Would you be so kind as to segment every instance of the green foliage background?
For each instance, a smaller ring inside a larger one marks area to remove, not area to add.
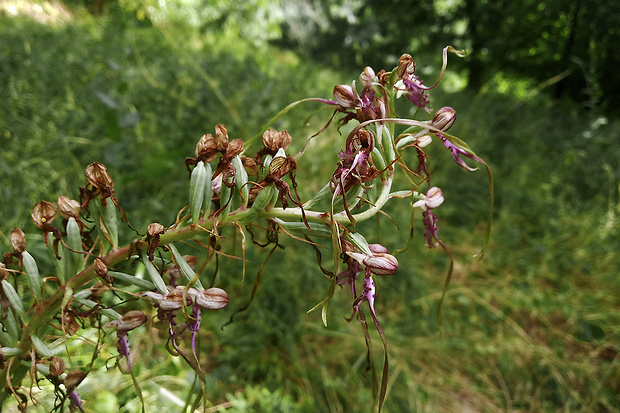
[[[536,77],[518,77],[490,65],[481,91],[460,90],[465,74],[446,80],[453,88],[434,91],[433,106],[451,105],[459,115],[453,130],[490,163],[495,176],[496,206],[491,245],[484,261],[471,258],[480,249],[488,205],[485,173],[464,174],[441,148],[430,152],[437,167],[433,181],[444,190],[446,201],[440,212],[440,234],[456,255],[457,263],[439,334],[435,314],[448,258],[425,248],[419,238],[406,254],[399,255],[399,273],[379,283],[378,310],[390,344],[391,377],[385,411],[619,411],[620,375],[618,349],[620,340],[618,174],[620,152],[613,150],[620,131],[619,119],[570,100],[551,102],[551,91]],[[317,63],[294,48],[272,2],[203,2],[195,6],[204,13],[192,25],[183,7],[160,18],[146,3],[127,1],[104,3],[99,15],[87,13],[81,2],[68,3],[69,21],[40,24],[27,17],[0,18],[0,246],[9,252],[8,234],[17,225],[29,234],[29,244],[41,242],[29,217],[31,205],[42,199],[54,201],[60,193],[77,199],[85,165],[97,161],[105,163],[116,183],[116,193],[134,226],[143,231],[152,220],[168,225],[187,200],[188,175],[182,162],[193,153],[196,140],[219,123],[226,124],[232,137],[250,138],[287,103],[309,96],[329,98],[334,85],[355,79],[367,61],[331,66]],[[286,240],[286,251],[277,251],[266,267],[255,302],[229,326],[220,328],[248,298],[256,273],[250,272],[242,283],[240,265],[224,260],[220,263],[232,298],[231,309],[205,317],[200,340],[204,364],[208,366],[211,403],[229,411],[369,411],[372,401],[370,377],[365,374],[365,346],[360,326],[342,319],[351,313],[349,296],[338,293],[330,306],[328,329],[322,326],[319,314],[305,312],[324,297],[327,286],[314,265],[314,253],[309,247]],[[165,338],[149,325],[131,338],[139,353],[138,374],[150,411],[177,411],[193,384],[192,371],[164,351]],[[130,378],[100,364],[80,388],[88,412],[140,411]],[[300,186],[307,195],[316,192],[329,177],[343,139],[332,129],[313,144],[300,163]],[[306,119],[318,106],[293,111],[276,127],[289,129],[297,149],[326,121],[325,113]],[[397,248],[405,244],[410,207],[394,203],[387,212],[403,225],[398,233],[386,218],[372,240]],[[420,37],[422,57],[407,49],[415,58],[428,84],[437,76],[436,56],[445,44],[431,44],[431,36]],[[88,363],[88,339],[96,339],[88,329],[70,345],[76,367]],[[43,412],[54,402],[49,388],[35,389]],[[257,269],[268,252],[251,247],[249,258]],[[114,357],[116,351],[113,337],[106,341],[105,356]],[[385,62],[373,62],[376,71],[394,64],[386,53]],[[340,63],[341,56],[327,54],[324,61]],[[377,335],[375,362],[383,360]],[[366,223],[368,233],[377,224]]]

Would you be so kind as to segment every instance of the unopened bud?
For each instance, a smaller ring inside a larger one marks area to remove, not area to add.
[[[443,194],[440,188],[436,187],[433,187],[428,190],[423,199],[417,201],[411,206],[415,207],[419,207],[425,210],[439,207],[443,203],[444,199]]]
[[[156,223],[150,223],[147,229],[147,233],[150,238],[163,234],[165,232],[165,228],[162,224]]]
[[[10,242],[14,250],[14,253],[19,254],[23,253],[25,250],[26,241],[26,237],[23,231],[19,228],[15,227],[13,231],[11,232],[10,237]]]
[[[102,163],[95,162],[86,167],[86,176],[89,183],[99,189],[110,189],[114,186],[113,181],[109,175],[106,168]]]
[[[65,371],[65,362],[62,358],[57,356],[53,356],[51,359],[49,368],[50,374],[53,377],[57,377],[64,373]]]
[[[58,208],[59,213],[63,219],[68,219],[72,217],[76,219],[79,218],[81,210],[81,206],[79,202],[62,195],[60,195],[57,202]]]
[[[120,319],[115,320],[105,325],[108,326],[112,326],[116,327],[117,332],[121,333],[130,331],[142,325],[147,321],[147,317],[142,311],[136,310],[132,310],[127,313]]]
[[[50,224],[54,219],[56,215],[56,209],[54,205],[46,201],[39,201],[33,208],[31,212],[31,217],[36,226],[42,229],[45,224]]]
[[[4,263],[0,262],[0,281],[7,279],[10,274],[8,270],[7,271],[6,266]]]
[[[374,136],[372,132],[367,130],[359,130],[347,144],[348,148],[355,153],[363,149],[370,151],[374,148]]]
[[[273,158],[269,166],[270,174],[273,177],[279,179],[286,175],[290,172],[295,169],[296,165],[294,160],[289,157],[281,157],[280,156]]]
[[[240,158],[242,162],[244,168],[249,176],[256,176],[258,173],[258,166],[255,160],[254,159],[244,155],[241,155]]]
[[[369,244],[368,246],[371,252],[376,253],[374,254],[384,253],[388,253],[388,249],[384,246],[380,244]]]
[[[95,272],[96,273],[98,277],[104,279],[106,282],[111,283],[113,279],[109,276],[108,271],[107,265],[103,262],[103,260],[97,257],[94,262]]]
[[[218,288],[211,288],[198,292],[195,297],[195,304],[204,309],[213,310],[221,309],[227,305],[229,301],[229,297],[227,293],[222,289]]]
[[[183,295],[185,290],[185,286],[179,286],[169,292],[158,304],[159,308],[163,311],[174,311],[179,309],[183,307]],[[190,290],[186,295],[186,305],[192,305]]]
[[[392,275],[397,271],[398,267],[398,263],[397,259],[393,256],[389,254],[385,253],[379,253],[367,257],[363,260],[363,264],[371,270],[371,272],[377,275]]]
[[[217,150],[222,153],[226,152],[229,142],[228,133],[226,127],[222,124],[218,124],[215,128],[216,134],[215,138],[216,146]]]
[[[263,144],[265,148],[274,153],[278,151],[281,148],[285,150],[287,149],[292,141],[291,135],[285,130],[278,132],[274,129],[267,129],[263,135]]]
[[[443,203],[444,199],[443,194],[440,188],[436,187],[432,187],[427,191],[426,196],[426,206],[431,209],[435,208],[439,206]]]
[[[242,139],[238,138],[239,139],[235,139],[229,143],[225,152],[225,154],[228,159],[232,159],[238,155],[242,152],[244,148],[244,144]]]
[[[66,377],[64,381],[65,387],[70,391],[74,389],[75,387],[79,385],[86,376],[86,373],[79,370],[73,370],[69,372],[68,372]]]
[[[399,78],[403,79],[407,79],[410,75],[414,73],[416,68],[415,62],[412,57],[408,54],[403,54],[400,58],[398,63],[397,70],[397,74]]]
[[[456,119],[456,112],[453,108],[449,107],[443,107],[437,111],[432,121],[431,122],[431,126],[438,129],[442,131],[447,131],[454,123]]]
[[[429,145],[432,141],[432,137],[429,135],[425,135],[427,134],[420,136],[416,139],[415,144],[418,148],[422,148]]]
[[[334,87],[333,95],[336,102],[339,105],[344,108],[352,108],[356,107],[357,98],[356,94],[351,86],[345,85],[338,85]]]
[[[217,145],[214,137],[210,134],[204,134],[200,139],[196,146],[195,155],[196,153],[196,158],[204,159],[205,162],[209,162],[217,157]]]
[[[375,72],[374,71],[371,67],[367,66],[360,75],[359,80],[360,78],[360,82],[365,86],[367,86],[372,83],[375,76]]]

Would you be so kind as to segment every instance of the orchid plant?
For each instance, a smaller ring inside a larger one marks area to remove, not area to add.
[[[83,412],[79,386],[93,366],[67,369],[65,358],[70,362],[69,348],[50,341],[52,334],[66,341],[83,328],[96,328],[102,337],[115,331],[118,342],[117,367],[133,377],[137,395],[142,399],[139,383],[133,375],[134,360],[130,344],[132,331],[153,318],[167,337],[167,351],[183,358],[199,377],[203,389],[191,402],[192,410],[207,404],[205,371],[200,365],[196,340],[204,310],[218,310],[228,305],[230,298],[217,278],[207,279],[204,269],[219,255],[235,255],[222,250],[222,228],[231,227],[240,234],[243,277],[246,270],[245,250],[248,233],[256,245],[272,247],[269,257],[279,244],[278,237],[287,236],[317,248],[318,268],[329,285],[326,297],[309,311],[320,309],[325,324],[328,303],[339,287],[351,294],[351,314],[346,321],[359,320],[368,346],[369,369],[375,372],[370,350],[371,343],[367,312],[382,341],[385,355],[380,383],[377,387],[374,410],[380,411],[385,400],[389,365],[387,342],[375,304],[376,292],[382,278],[398,273],[397,251],[372,242],[373,234],[362,235],[355,224],[380,214],[389,200],[408,198],[413,211],[420,209],[427,247],[442,247],[452,259],[449,250],[439,237],[437,211],[445,199],[440,188],[432,185],[425,147],[437,140],[450,151],[457,165],[468,172],[476,169],[475,162],[487,167],[492,202],[492,180],[488,165],[461,140],[447,133],[457,118],[455,110],[446,106],[433,113],[429,95],[445,74],[448,52],[461,54],[451,47],[445,47],[440,77],[433,86],[425,86],[416,74],[415,61],[405,53],[392,71],[364,69],[357,84],[335,86],[332,99],[311,98],[294,102],[276,115],[256,137],[230,140],[225,125],[215,125],[215,134],[204,134],[197,143],[194,156],[184,160],[190,176],[188,203],[181,208],[174,223],[167,227],[154,221],[143,234],[132,228],[114,192],[114,182],[104,165],[96,162],[86,167],[86,185],[80,188],[79,201],[61,195],[55,204],[41,200],[30,213],[56,263],[54,270],[42,275],[35,259],[27,250],[25,233],[16,227],[10,236],[13,252],[6,253],[0,266],[1,298],[0,402],[13,397],[22,411],[36,399],[22,383],[29,374],[31,383],[47,380],[54,385],[56,397],[55,410],[62,410],[66,404]],[[311,199],[303,200],[298,193],[297,168],[308,146],[292,156],[288,150],[293,138],[286,130],[278,132],[270,127],[290,110],[303,102],[319,102],[334,111],[327,124],[307,140],[317,137],[337,118],[338,130],[351,121],[355,125],[345,138],[332,177]],[[402,96],[429,119],[423,120],[400,118],[395,113],[395,101]],[[191,242],[206,253],[201,257],[182,255],[176,247],[182,242]],[[121,221],[137,234],[129,245],[118,245]],[[395,190],[394,177],[400,170],[411,186]],[[407,166],[403,153],[414,150],[418,164]],[[111,296],[133,303],[123,312],[123,305],[109,305]],[[332,259],[327,268],[321,262],[321,250],[331,250]],[[262,137],[262,145],[251,157],[249,148]],[[255,241],[254,233],[264,230],[266,243]],[[444,288],[444,295],[450,279],[451,264]],[[96,345],[92,360],[100,356]],[[484,243],[488,242],[490,217]]]

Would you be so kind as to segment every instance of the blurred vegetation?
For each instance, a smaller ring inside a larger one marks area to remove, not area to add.
[[[448,258],[417,240],[406,253],[399,255],[400,269],[394,277],[380,280],[377,305],[389,343],[391,374],[385,412],[522,411],[620,412],[620,307],[618,195],[620,153],[613,148],[620,134],[620,121],[607,111],[613,101],[598,77],[598,104],[584,110],[583,99],[553,100],[560,83],[539,83],[567,69],[545,60],[545,51],[555,40],[532,44],[538,22],[512,14],[517,23],[528,22],[510,35],[535,49],[535,57],[509,53],[497,60],[506,43],[492,42],[507,14],[490,26],[495,9],[510,2],[476,2],[479,25],[488,29],[478,39],[487,50],[480,88],[461,90],[467,82],[466,66],[451,57],[448,69],[460,69],[447,81],[455,86],[433,94],[433,106],[451,105],[459,115],[453,131],[490,163],[495,176],[496,202],[492,242],[483,261],[471,257],[479,250],[489,202],[485,173],[464,174],[440,147],[430,151],[437,168],[433,181],[443,189],[447,201],[438,213],[442,239],[451,247],[457,260],[439,334],[435,315]],[[309,96],[329,98],[334,85],[355,79],[365,64],[387,69],[404,50],[412,53],[427,84],[434,82],[438,68],[430,69],[445,42],[468,47],[473,40],[455,36],[457,11],[471,2],[457,2],[450,13],[432,1],[404,13],[408,2],[332,2],[310,1],[297,3],[316,13],[296,13],[303,22],[295,26],[289,9],[274,1],[195,1],[158,8],[156,2],[118,1],[66,2],[64,18],[42,23],[24,16],[0,18],[0,192],[0,246],[8,252],[10,232],[16,225],[31,233],[29,244],[40,240],[29,218],[31,205],[42,199],[54,201],[60,193],[77,199],[85,165],[98,160],[106,164],[116,184],[116,192],[133,225],[141,231],[153,220],[168,224],[187,200],[188,175],[182,162],[193,153],[196,140],[219,123],[226,124],[232,137],[250,138],[287,103]],[[327,286],[316,267],[313,249],[285,239],[286,251],[277,251],[266,266],[254,303],[230,325],[221,328],[247,299],[256,274],[250,272],[242,283],[240,264],[221,260],[231,297],[237,297],[230,309],[204,318],[200,341],[203,364],[208,366],[211,401],[225,411],[368,411],[372,405],[371,378],[365,374],[365,345],[360,325],[342,320],[351,313],[349,296],[337,293],[330,307],[328,328],[323,327],[318,313],[304,314],[326,294]],[[140,355],[137,374],[150,411],[178,412],[194,380],[183,364],[163,350],[165,341],[150,325],[132,337]],[[130,377],[100,365],[79,388],[88,412],[140,411]],[[341,140],[333,129],[314,142],[300,162],[300,186],[310,195],[331,175]],[[525,2],[526,8],[541,7],[548,12],[526,14],[549,23],[541,27],[553,34],[558,23],[545,13],[586,19],[586,12],[617,19],[604,8],[582,8],[578,2]],[[299,150],[329,115],[318,113],[307,123],[307,116],[319,107],[310,105],[294,110],[276,126],[289,129]],[[406,243],[410,207],[395,203],[386,211],[400,223],[400,232],[384,217],[374,239],[396,249]],[[585,61],[590,71],[609,74],[614,62],[605,33],[612,28],[601,22],[591,36],[598,52]],[[90,331],[70,345],[76,367],[88,363]],[[382,31],[388,26],[397,43],[374,43],[379,37],[366,38],[372,15]],[[50,389],[33,387],[46,412],[54,399]],[[266,259],[267,252],[253,247],[247,251],[255,269]],[[112,337],[104,342],[103,359],[117,354]],[[442,24],[449,28],[443,36],[428,28]],[[381,360],[380,341],[375,337],[375,360]],[[410,16],[418,16],[415,26],[402,24]],[[612,91],[618,75],[605,78]],[[520,62],[511,72],[502,66]],[[314,60],[322,52],[322,65]]]

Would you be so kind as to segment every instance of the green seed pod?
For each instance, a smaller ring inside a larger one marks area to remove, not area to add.
[[[27,273],[30,282],[33,295],[36,301],[41,301],[42,295],[42,285],[40,276],[37,264],[32,255],[25,251],[22,254],[23,264],[24,268]]]
[[[187,278],[189,282],[194,282],[193,286],[198,290],[205,290],[201,283],[199,279],[197,279],[196,274],[176,248],[173,244],[169,244],[168,247],[174,256],[175,262],[181,273]]]
[[[208,218],[211,210],[212,204],[213,189],[212,174],[212,169],[208,162],[205,166],[206,173],[206,177],[204,188],[203,211],[204,217]]]
[[[152,262],[151,262],[146,254],[142,256],[142,260],[149,275],[154,284],[159,291],[165,294],[169,293],[167,288],[164,281]]]
[[[197,223],[200,216],[201,207],[202,207],[204,199],[205,187],[207,179],[207,171],[205,167],[204,162],[200,161],[192,170],[190,184],[190,198],[189,202],[192,219],[192,223]]]
[[[67,221],[66,229],[67,235],[65,242],[71,250],[67,249],[65,256],[65,274],[69,277],[71,277],[84,269],[84,263],[83,256],[73,251],[82,251],[81,232],[75,218],[71,217]]]
[[[23,306],[22,302],[18,294],[12,284],[11,284],[6,280],[2,280],[1,283],[4,292],[11,306],[19,318],[25,322],[26,315]]]
[[[243,207],[247,207],[249,196],[248,175],[238,154],[232,161],[232,165],[234,166],[236,171],[235,184],[237,190],[238,190],[242,200]]]

